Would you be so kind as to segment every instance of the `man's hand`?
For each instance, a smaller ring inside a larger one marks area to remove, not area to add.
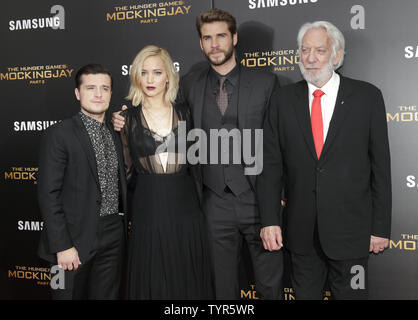
[[[389,239],[385,238],[383,238],[371,235],[369,252],[373,252],[372,251],[376,254],[380,252],[383,252],[389,245]]]
[[[57,253],[57,256],[58,266],[64,269],[65,270],[77,270],[79,265],[81,264],[81,262],[78,255],[78,251],[73,247],[71,248]]]
[[[280,250],[283,246],[282,235],[281,228],[278,226],[268,226],[263,228],[262,227],[260,234],[261,240],[262,238],[264,248],[269,251],[273,251]]]
[[[124,117],[120,115],[120,112],[127,109],[127,105],[123,105],[121,111],[112,113],[112,117],[111,121],[113,124],[114,130],[117,131],[121,131],[125,124],[125,119]]]

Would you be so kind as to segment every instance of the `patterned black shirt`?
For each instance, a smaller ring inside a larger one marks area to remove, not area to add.
[[[80,111],[80,116],[90,137],[93,147],[96,159],[98,175],[102,196],[100,212],[100,216],[107,216],[113,214],[118,214],[119,208],[119,189],[118,184],[119,180],[118,169],[118,160],[115,145],[111,133],[105,124],[105,122],[102,123],[86,115]]]

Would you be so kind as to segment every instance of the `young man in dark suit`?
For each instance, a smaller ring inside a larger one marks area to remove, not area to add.
[[[110,73],[102,65],[92,64],[83,67],[77,72],[75,94],[80,103],[80,112],[69,119],[63,121],[47,129],[41,141],[39,169],[38,196],[41,213],[44,220],[44,227],[39,248],[40,257],[63,269],[65,275],[64,290],[60,286],[52,291],[52,298],[57,299],[119,299],[122,263],[126,234],[124,214],[126,206],[126,184],[121,144],[118,137],[106,122],[105,113],[109,106],[112,90],[112,79]]]
[[[329,22],[321,21],[303,25],[297,35],[300,55],[300,69],[305,80],[278,90],[272,97],[264,126],[264,169],[257,181],[257,191],[264,230],[280,230],[279,218],[283,210],[285,245],[290,252],[292,265],[291,277],[296,299],[322,299],[324,286],[327,279],[334,299],[362,299],[368,297],[367,266],[369,251],[379,253],[388,247],[391,223],[391,182],[390,159],[386,115],[383,98],[379,89],[368,83],[343,77],[334,71],[342,65],[344,54],[344,38],[341,32]],[[277,239],[267,236],[264,240],[267,249],[273,251],[277,249]],[[283,190],[287,200],[285,208],[281,209],[280,198]]]
[[[273,91],[279,87],[277,77],[271,73],[250,70],[238,64],[234,48],[238,41],[238,36],[235,18],[228,12],[216,8],[199,16],[196,23],[201,48],[209,63],[206,67],[189,73],[182,78],[180,88],[182,97],[190,106],[194,122],[194,127],[203,129],[208,137],[208,146],[216,139],[222,143],[216,151],[208,147],[207,164],[201,164],[197,179],[202,200],[203,207],[207,220],[212,253],[213,267],[217,299],[235,299],[239,297],[238,268],[241,257],[241,247],[243,240],[247,243],[252,261],[258,297],[262,299],[281,299],[282,284],[283,260],[282,251],[270,252],[264,249],[260,235],[260,220],[255,192],[256,173],[245,175],[249,165],[242,160],[239,164],[234,161],[234,139],[229,135],[238,129],[242,136],[243,130],[250,129],[254,135],[255,129],[261,129],[264,114]],[[242,147],[256,152],[255,140],[249,141],[242,139]],[[229,163],[224,164],[221,159],[223,153],[229,154]],[[212,130],[227,130],[215,137],[210,134]],[[212,165],[212,154],[217,151],[219,156]],[[223,146],[223,140],[230,143]]]

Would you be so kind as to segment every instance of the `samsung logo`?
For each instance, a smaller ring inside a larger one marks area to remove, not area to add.
[[[124,76],[128,76],[130,73],[132,66],[133,65],[122,65],[121,68],[121,74]],[[180,70],[180,63],[178,62],[173,62],[173,65],[176,71],[179,72]]]
[[[263,8],[285,6],[292,5],[309,4],[318,2],[318,0],[249,0],[249,9]]]
[[[404,50],[405,52],[404,56],[408,59],[414,58],[418,58],[418,45],[414,46],[406,46]]]
[[[42,231],[43,227],[43,221],[24,221],[20,220],[19,222],[18,220],[17,226],[19,231]]]
[[[9,31],[26,30],[31,30],[51,28],[52,30],[65,29],[65,11],[63,6],[59,5],[55,5],[51,8],[50,13],[54,15],[52,17],[32,18],[17,20],[9,20]]]
[[[14,125],[14,131],[42,131],[53,125],[57,123],[59,121],[15,121],[13,125]]]

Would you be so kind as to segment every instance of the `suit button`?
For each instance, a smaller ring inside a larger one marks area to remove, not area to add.
[[[96,200],[97,205],[98,204],[101,204],[101,200]]]

